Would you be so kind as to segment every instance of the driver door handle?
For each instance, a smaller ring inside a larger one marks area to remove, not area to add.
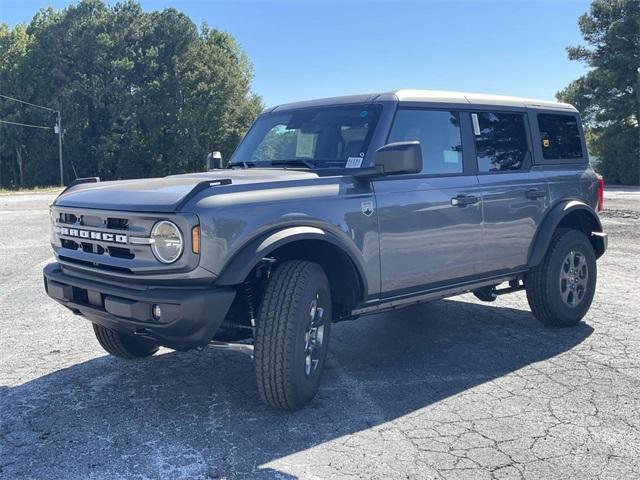
[[[533,199],[541,198],[546,196],[546,191],[541,189],[535,188],[529,188],[525,193],[526,198]]]
[[[455,197],[451,198],[451,205],[460,207],[464,207],[464,206],[478,203],[479,199],[477,196],[460,194]]]

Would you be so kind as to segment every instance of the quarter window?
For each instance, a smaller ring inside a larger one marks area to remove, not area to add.
[[[538,114],[538,120],[543,157],[545,159],[578,159],[583,158],[582,143],[576,117],[571,115],[545,114]]]
[[[423,160],[423,168],[422,173],[433,174],[461,173],[463,170],[461,137],[458,113],[445,111],[434,111],[407,109],[399,109],[389,136],[388,143],[411,141],[420,141]]]
[[[517,170],[523,167],[529,151],[526,134],[523,114],[483,112],[473,114],[474,135],[479,172],[492,172],[512,170]]]

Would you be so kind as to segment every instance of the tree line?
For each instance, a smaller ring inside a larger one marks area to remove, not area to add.
[[[590,153],[598,159],[597,169],[604,177],[606,181],[632,185],[640,184],[640,6],[640,0],[593,0],[589,11],[579,18],[578,24],[587,46],[568,47],[569,59],[584,62],[590,67],[588,73],[575,81],[557,94],[558,99],[575,105],[581,113],[586,129]]]
[[[247,58],[231,35],[203,25],[199,28],[185,15],[173,9],[143,13],[141,5],[131,0],[108,7],[102,0],[83,0],[59,12],[51,8],[39,11],[28,25],[0,25],[0,93],[62,111],[66,183],[76,177],[93,176],[109,179],[155,176],[203,169],[207,151],[220,150],[227,159],[262,107],[261,99],[249,90],[253,72]],[[576,105],[585,123],[590,153],[599,159],[597,169],[610,182],[640,185],[640,0],[594,0],[578,23],[587,46],[568,47],[569,59],[587,63],[589,71],[557,94],[558,99]],[[0,122],[0,187],[16,188],[58,183],[58,156],[54,113],[0,98],[0,120],[46,127],[37,129]]]
[[[103,180],[155,176],[203,169],[207,152],[218,149],[227,159],[262,107],[261,99],[251,92],[252,69],[246,56],[230,34],[203,25],[199,28],[185,15],[172,8],[144,13],[139,3],[130,1],[109,6],[100,0],[84,0],[61,11],[50,8],[38,12],[28,25],[0,26],[0,93],[61,111],[64,142],[65,183],[82,176],[100,176]],[[47,127],[31,128],[0,122],[0,186],[10,188],[57,184],[59,180],[57,137],[54,132],[55,113],[0,98],[0,120]]]

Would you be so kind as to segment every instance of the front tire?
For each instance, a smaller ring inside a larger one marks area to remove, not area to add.
[[[96,338],[104,350],[110,354],[122,358],[127,359],[144,358],[152,355],[158,351],[159,347],[153,344],[121,333],[94,323],[93,328]]]
[[[294,260],[284,262],[276,267],[268,283],[262,300],[257,319],[254,352],[255,373],[259,394],[263,402],[278,409],[292,410],[300,408],[310,402],[317,394],[327,353],[331,324],[331,296],[328,280],[324,271],[317,263]]]
[[[553,236],[548,250],[541,264],[535,267],[528,273],[525,281],[527,298],[532,311],[536,318],[546,325],[556,327],[566,327],[576,325],[586,314],[592,302],[595,291],[597,275],[596,259],[593,247],[584,233],[580,231],[567,229],[558,229]]]

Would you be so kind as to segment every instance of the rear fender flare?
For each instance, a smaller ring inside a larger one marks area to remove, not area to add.
[[[537,266],[543,259],[550,244],[554,233],[564,218],[573,213],[579,211],[583,211],[587,214],[592,226],[590,227],[592,232],[603,232],[602,225],[598,216],[591,206],[581,201],[577,200],[565,200],[554,206],[547,214],[538,229],[528,255],[528,266],[531,267]],[[599,239],[589,238],[593,243]]]

